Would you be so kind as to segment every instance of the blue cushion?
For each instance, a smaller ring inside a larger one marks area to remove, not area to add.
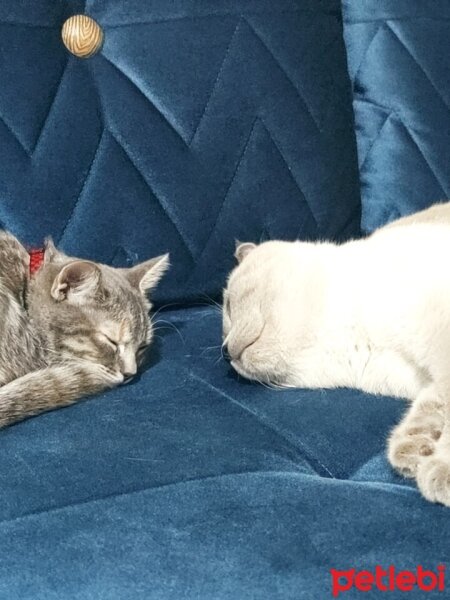
[[[235,239],[346,237],[359,233],[360,211],[350,93],[338,0],[257,0],[177,1],[101,0],[86,3],[86,12],[99,22],[106,36],[101,53],[86,61],[68,54],[59,36],[64,19],[85,10],[83,1],[3,0],[0,6],[1,57],[0,66],[0,223],[31,244],[40,243],[48,233],[68,252],[123,266],[170,250],[174,266],[158,292],[158,301],[189,299],[218,293],[231,266]]]
[[[51,233],[67,251],[121,266],[170,250],[174,267],[158,292],[158,302],[186,300],[217,294],[232,263],[234,239],[345,237],[360,234],[360,208],[355,141],[339,0],[60,0],[4,0],[0,4],[0,222],[31,244]],[[135,382],[69,408],[35,418],[0,432],[0,597],[10,600],[183,600],[320,600],[331,597],[330,569],[373,569],[377,565],[413,569],[420,564],[432,569],[445,560],[450,532],[448,509],[425,502],[414,485],[393,473],[385,458],[386,437],[406,407],[401,401],[349,391],[276,391],[239,379],[220,356],[220,316],[211,307],[192,307],[159,314],[158,333],[145,370]],[[445,196],[444,132],[448,116],[438,98],[446,102],[448,74],[437,45],[446,48],[447,0],[348,0],[344,2],[349,63],[352,78],[363,193],[365,230]],[[94,16],[106,32],[102,53],[86,61],[69,56],[60,41],[63,20],[80,11]],[[357,599],[362,595],[354,590],[342,597]],[[407,597],[423,600],[420,589]]]
[[[361,184],[362,206],[362,227],[364,231],[371,231],[386,222],[450,197],[450,163],[448,159],[450,116],[450,81],[448,63],[448,51],[450,35],[450,3],[446,0],[343,0],[346,39],[350,74],[354,91],[354,104]]]
[[[239,380],[219,356],[220,319],[215,311],[206,307],[163,314],[174,327],[163,328],[141,380],[80,404],[21,423],[1,433],[0,491],[0,596],[12,600],[82,599],[165,600],[171,598],[195,600],[305,599],[312,600],[331,598],[330,568],[374,569],[377,564],[412,570],[419,564],[434,569],[446,556],[450,528],[447,509],[424,501],[413,485],[392,473],[384,457],[385,436],[404,408],[402,401],[345,391],[276,391]],[[342,598],[360,598],[350,592]],[[425,598],[412,592],[410,598]]]

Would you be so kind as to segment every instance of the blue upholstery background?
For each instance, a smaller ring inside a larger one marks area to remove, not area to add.
[[[22,2],[4,0],[0,7],[1,60],[0,117],[0,219],[4,226],[34,245],[50,232],[66,251],[121,266],[170,250],[174,266],[158,292],[158,300],[190,299],[218,294],[233,263],[234,240],[256,240],[283,237],[287,238],[348,237],[359,232],[360,212],[352,115],[338,0],[217,0],[213,1],[119,0],[71,1],[37,0]],[[64,19],[78,11],[93,16],[104,29],[105,41],[101,53],[86,61],[69,55],[59,38]]]
[[[446,182],[446,69],[448,10],[445,0],[348,0],[344,2],[348,77],[339,0],[96,0],[92,1],[4,0],[0,4],[0,222],[30,243],[38,243],[50,232],[67,251],[122,265],[170,250],[174,267],[158,293],[158,302],[183,302],[186,306],[156,315],[158,330],[147,367],[135,382],[67,409],[49,413],[0,432],[0,598],[10,600],[323,600],[332,596],[329,569],[373,569],[377,564],[412,570],[419,564],[432,569],[448,560],[449,510],[424,501],[412,484],[393,474],[384,456],[387,435],[405,408],[401,401],[349,391],[275,391],[240,380],[220,356],[220,316],[216,308],[186,304],[218,293],[231,264],[234,239],[344,237],[359,234],[361,210],[350,78],[353,82],[365,230],[444,196]],[[93,15],[106,31],[102,54],[85,61],[69,56],[59,40],[63,20],[77,12]],[[354,590],[341,597],[358,600],[362,593]],[[407,598],[423,600],[423,592],[414,591]]]
[[[73,407],[33,419],[1,432],[0,493],[0,597],[16,600],[100,600],[164,600],[168,599],[237,600],[319,600],[332,598],[329,568],[374,569],[377,564],[412,570],[419,564],[434,568],[448,558],[449,509],[425,502],[414,487],[391,472],[384,457],[385,435],[402,411],[402,402],[351,391],[274,391],[238,379],[224,362],[219,360],[220,319],[214,309],[190,308],[164,314],[177,329],[167,328],[153,349],[150,364],[139,381]],[[340,597],[359,600],[361,593],[355,590]],[[408,593],[415,600],[424,600],[423,591]],[[382,596],[366,593],[370,599]]]
[[[450,164],[448,157],[450,122],[450,78],[448,64],[448,42],[450,34],[450,3],[446,0],[343,0],[344,26],[350,74],[354,90],[354,105],[361,185],[362,205],[362,227],[364,231],[371,231],[386,222],[450,197]]]

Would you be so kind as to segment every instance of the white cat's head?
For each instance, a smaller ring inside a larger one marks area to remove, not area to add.
[[[279,267],[282,263],[287,244],[283,242],[267,242],[258,246],[251,243],[239,243],[236,248],[235,256],[239,265],[231,272],[223,297],[223,344],[226,349],[233,367],[238,373],[247,378],[270,384],[281,385],[289,385],[289,371],[286,353],[289,346],[289,336],[287,330],[289,319],[281,305],[283,297],[284,274]]]

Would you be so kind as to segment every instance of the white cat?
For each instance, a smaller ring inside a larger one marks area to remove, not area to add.
[[[450,266],[450,204],[433,208],[380,229],[368,238],[343,244],[271,241],[258,246],[248,243],[240,244],[235,251],[239,264],[230,275],[224,295],[223,325],[224,341],[234,369],[245,377],[278,386],[313,388],[353,387],[369,393],[403,397],[413,402],[405,417],[390,436],[388,454],[391,464],[404,475],[416,478],[419,488],[427,499],[450,506]]]

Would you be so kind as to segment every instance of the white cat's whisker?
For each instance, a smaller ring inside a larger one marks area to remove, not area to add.
[[[217,307],[221,312],[222,308],[222,305],[208,295],[204,294],[205,299],[210,303],[206,304],[208,306],[213,306]]]
[[[218,346],[214,346],[206,347],[203,348],[201,354],[203,356],[208,352],[214,351],[219,349],[221,346],[219,344]]]

